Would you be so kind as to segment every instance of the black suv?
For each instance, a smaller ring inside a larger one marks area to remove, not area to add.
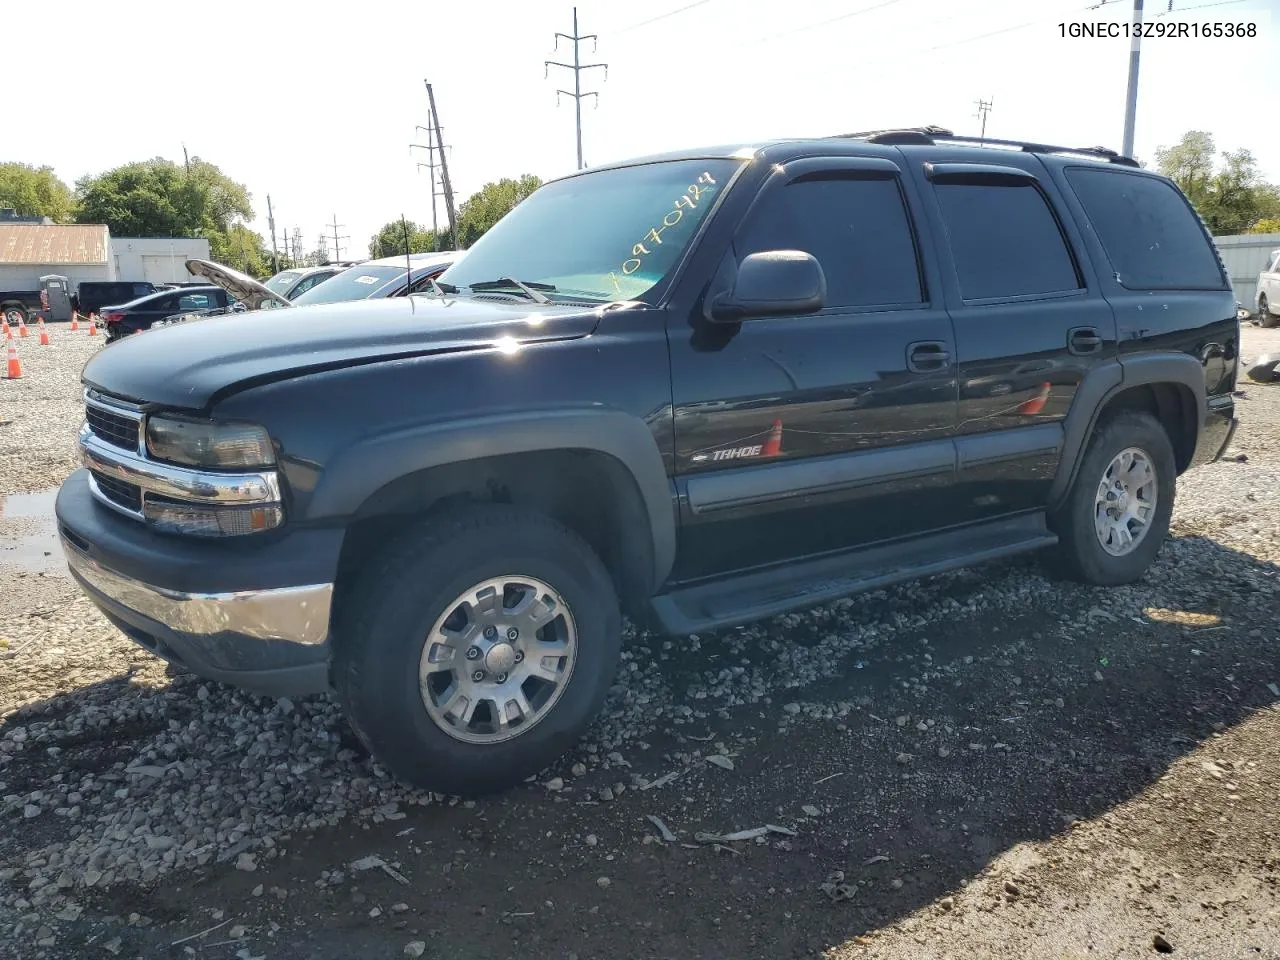
[[[283,310],[268,324],[235,315],[167,329],[105,349],[85,366],[84,468],[67,479],[56,502],[61,534],[74,576],[112,621],[144,647],[206,677],[277,695],[335,690],[360,738],[403,781],[462,795],[498,789],[534,774],[568,750],[599,710],[618,667],[623,614],[677,636],[754,620],[909,578],[1040,548],[1061,572],[1090,584],[1125,584],[1142,577],[1165,540],[1178,474],[1218,457],[1233,433],[1239,330],[1232,288],[1202,222],[1174,184],[1111,152],[1009,143],[979,147],[935,127],[682,152],[582,171],[541,187],[483,237],[426,295]]]

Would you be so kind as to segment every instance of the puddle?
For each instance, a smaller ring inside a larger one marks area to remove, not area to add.
[[[65,573],[66,568],[63,553],[57,536],[54,506],[58,487],[34,493],[8,495],[0,501],[0,565],[32,572]]]

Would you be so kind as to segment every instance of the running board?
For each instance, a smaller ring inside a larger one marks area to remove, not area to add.
[[[683,635],[747,623],[897,583],[1055,545],[1059,538],[1047,529],[1044,512],[1039,512],[965,527],[874,547],[738,575],[727,579],[698,583],[654,597],[651,606],[661,628],[672,635]]]

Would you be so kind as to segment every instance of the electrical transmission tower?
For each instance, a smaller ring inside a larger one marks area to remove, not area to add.
[[[988,115],[992,108],[992,100],[981,100],[976,101],[977,107],[976,117],[980,119],[981,128],[980,131],[980,142],[985,140],[985,133]]]
[[[456,250],[459,246],[458,240],[457,221],[453,191],[445,152],[443,145],[442,129],[438,117],[432,84],[424,79],[424,83],[428,97],[430,113],[430,122],[435,132],[435,141],[439,149],[439,160],[446,211],[449,220],[452,248]]]
[[[436,169],[441,165],[436,159],[437,149],[442,154],[451,147],[442,143],[435,142],[438,135],[442,136],[442,131],[434,127],[426,127],[419,125],[415,127],[415,133],[422,131],[427,133],[428,144],[423,144],[415,142],[410,144],[410,149],[428,149],[428,159],[426,163],[418,162],[417,169],[428,168],[430,175],[431,219],[433,238],[433,252],[439,247],[437,239],[439,231],[436,198],[444,196],[444,191],[437,189]]]
[[[563,38],[573,43],[573,63],[569,64],[548,60],[544,62],[544,80],[549,74],[549,67],[553,65],[573,71],[574,77],[574,91],[557,89],[557,104],[561,95],[573,97],[575,102],[575,112],[577,155],[577,169],[583,169],[581,102],[584,97],[595,97],[595,104],[598,108],[598,92],[592,91],[582,92],[580,81],[582,71],[597,68],[604,69],[607,81],[607,64],[603,63],[581,64],[579,50],[580,42],[589,39],[593,41],[593,54],[596,48],[597,35],[579,35],[577,8],[573,7],[573,35],[555,33],[555,48],[558,52],[558,40]]]
[[[334,249],[333,262],[341,262],[340,244],[340,240],[350,239],[349,235],[345,235],[339,236],[338,229],[346,225],[337,223],[335,212],[333,221],[330,225],[333,230],[332,238],[334,243]]]
[[[302,237],[302,233],[299,227],[295,226],[292,237],[292,259],[296,265],[302,265],[304,254]]]

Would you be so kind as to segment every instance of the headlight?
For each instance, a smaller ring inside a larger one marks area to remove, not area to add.
[[[283,523],[283,514],[279,504],[225,506],[203,505],[179,502],[150,496],[144,501],[143,514],[147,521],[159,531],[206,537],[237,536],[270,530]]]
[[[149,454],[156,459],[172,463],[205,468],[254,469],[274,465],[275,457],[270,437],[265,428],[251,424],[222,424],[157,416],[148,418],[146,424],[146,444]]]

